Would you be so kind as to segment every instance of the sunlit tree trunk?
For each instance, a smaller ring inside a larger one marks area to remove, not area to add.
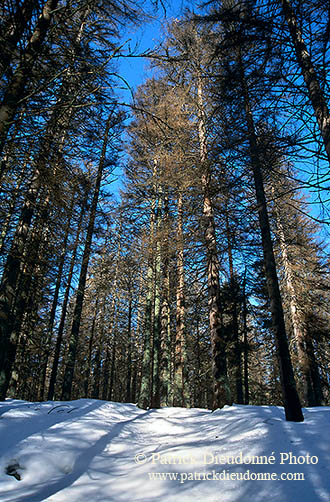
[[[215,384],[214,391],[214,399],[213,408],[220,408],[227,404],[232,404],[232,398],[227,373],[227,343],[224,336],[220,300],[219,267],[217,251],[216,234],[212,201],[210,193],[211,176],[207,154],[207,143],[202,80],[200,75],[198,75],[198,101],[199,115],[198,119],[200,154],[200,161],[202,169],[202,174],[201,181],[203,193],[203,213],[205,224],[205,230],[204,234],[207,258],[208,290],[209,320],[212,348],[212,353],[213,375]]]
[[[160,352],[161,356],[160,363],[160,406],[168,406],[170,397],[170,345],[171,341],[170,310],[170,285],[169,262],[169,215],[168,196],[165,194],[164,201],[164,211],[165,243],[163,247],[163,256],[162,263],[163,267],[162,271],[163,279],[163,298],[161,310],[161,322],[160,341],[161,339]]]
[[[173,399],[173,406],[184,406],[183,385],[184,387],[183,374],[184,369],[183,364],[183,351],[185,324],[185,309],[184,286],[184,274],[183,223],[183,195],[180,189],[178,193],[177,206],[177,260],[176,266],[177,272],[176,301],[176,322],[175,343],[174,366]]]

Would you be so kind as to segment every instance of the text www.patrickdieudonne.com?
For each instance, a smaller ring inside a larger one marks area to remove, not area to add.
[[[271,472],[273,473],[263,472],[251,472],[249,469],[244,472],[231,472],[225,469],[217,473],[215,470],[204,472],[152,472],[148,473],[149,480],[154,481],[159,480],[166,481],[177,481],[182,484],[191,481],[236,481],[234,480],[247,481],[251,480],[256,481],[272,481],[276,480],[289,481],[304,481],[305,479],[304,473],[300,473],[296,472],[292,473],[288,472],[279,473]]]

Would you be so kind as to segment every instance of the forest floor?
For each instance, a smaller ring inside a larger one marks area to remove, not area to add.
[[[33,403],[11,400],[0,403],[0,502],[241,502],[328,502],[330,498],[330,407],[307,408],[303,410],[305,418],[303,423],[285,422],[283,408],[268,406],[244,406],[236,405],[213,412],[203,409],[164,408],[157,410],[142,410],[131,404],[123,404],[82,398],[78,401]]]

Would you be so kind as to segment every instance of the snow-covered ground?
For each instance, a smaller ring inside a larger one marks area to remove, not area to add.
[[[266,406],[233,406],[212,412],[201,409],[168,408],[144,411],[131,404],[123,404],[87,399],[77,401],[34,403],[12,400],[0,403],[0,502],[7,502],[221,502],[330,502],[330,407],[304,409],[305,421],[301,423],[285,422],[283,408]]]

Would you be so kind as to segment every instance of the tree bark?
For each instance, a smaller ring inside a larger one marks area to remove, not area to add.
[[[170,289],[169,262],[169,215],[168,196],[165,194],[164,203],[164,216],[165,238],[163,257],[162,261],[163,267],[162,273],[163,277],[163,288],[164,292],[161,310],[160,353],[161,353],[160,366],[160,406],[169,406],[170,388],[170,370],[169,366],[170,362]]]
[[[174,365],[173,400],[173,406],[184,406],[184,399],[183,388],[184,384],[183,373],[183,345],[185,326],[185,308],[184,285],[184,276],[183,223],[183,196],[182,191],[179,190],[177,202],[177,260],[176,264],[177,274],[176,299],[176,320],[175,343]]]
[[[249,404],[249,388],[248,367],[248,357],[249,353],[248,346],[248,338],[247,315],[247,307],[246,284],[246,270],[245,270],[243,282],[243,290],[242,295],[243,293],[243,335],[244,357],[244,403],[245,405]]]
[[[131,292],[130,294],[128,309],[128,316],[127,337],[128,341],[127,352],[127,371],[126,392],[126,402],[131,402],[132,388],[132,333],[132,303]]]

